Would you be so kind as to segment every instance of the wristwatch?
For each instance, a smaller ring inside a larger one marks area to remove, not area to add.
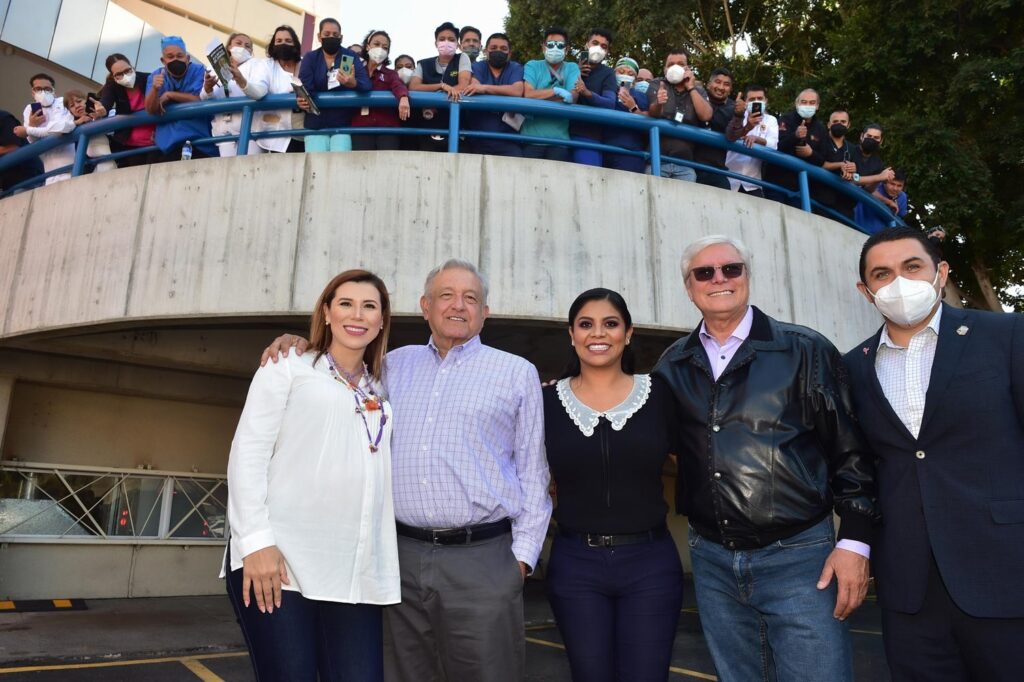
[[[859,182],[861,178],[860,174],[855,172],[852,176],[852,179],[854,183],[858,183]]]
[[[639,111],[639,107],[636,105],[633,106],[633,107],[629,109],[630,113],[636,113]]]

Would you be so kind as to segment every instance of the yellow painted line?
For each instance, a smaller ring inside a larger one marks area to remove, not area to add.
[[[247,656],[247,651],[235,652],[208,654],[180,657],[173,657],[89,663],[29,666],[10,668],[0,668],[0,675],[13,673],[47,671],[85,669],[168,663],[180,663],[187,659],[196,660],[203,660]]]
[[[717,676],[677,667],[670,667],[669,671],[675,673],[694,678],[715,681],[717,680]],[[526,641],[532,643],[562,650],[565,649],[564,645],[557,643],[530,637],[525,637]]]
[[[717,681],[717,677],[714,675],[703,673],[686,669],[675,667],[671,667],[668,669],[672,672],[686,676],[706,680]]]
[[[874,635],[881,636],[883,632],[879,631],[868,630],[856,629],[851,629],[850,632],[852,633]]]
[[[195,658],[184,658],[180,662],[199,678],[205,682],[226,682],[221,678]]]
[[[67,599],[53,599],[52,602],[55,608],[71,608],[72,604],[71,600]]]
[[[13,610],[15,607],[15,603],[12,601],[0,601],[0,610]]]
[[[552,629],[556,627],[555,624],[539,624],[526,627],[525,630],[529,632],[530,631],[539,631]]]

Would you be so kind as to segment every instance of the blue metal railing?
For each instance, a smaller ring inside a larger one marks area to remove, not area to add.
[[[447,137],[448,153],[458,153],[460,138],[505,140],[530,144],[553,144],[575,148],[593,149],[643,158],[647,161],[652,175],[660,175],[662,162],[668,162],[746,181],[774,191],[790,199],[798,199],[804,211],[818,210],[847,225],[859,229],[851,220],[812,198],[810,190],[811,181],[862,203],[886,225],[904,224],[885,205],[863,190],[839,179],[835,174],[791,156],[758,145],[748,148],[740,142],[728,142],[724,135],[690,125],[680,125],[667,120],[587,106],[569,106],[562,103],[512,97],[475,95],[453,103],[440,93],[411,92],[409,97],[413,108],[448,109],[449,118],[447,128],[392,127],[349,127],[314,130],[307,129],[255,132],[250,130],[254,112],[294,108],[294,95],[270,95],[260,100],[245,98],[220,99],[169,106],[163,116],[139,112],[125,116],[113,116],[78,127],[71,133],[39,140],[0,158],[0,172],[23,163],[59,146],[76,143],[75,164],[46,172],[10,188],[2,197],[27,187],[39,185],[48,177],[69,172],[74,176],[81,175],[91,165],[151,151],[156,147],[140,148],[92,158],[87,156],[87,139],[149,123],[161,123],[241,111],[240,134],[196,139],[192,144],[237,141],[238,155],[245,155],[250,139],[348,133],[362,134],[443,135]],[[464,128],[462,112],[505,112],[575,121],[644,132],[648,138],[648,150],[633,150],[586,140],[558,140],[522,135],[473,130]],[[785,169],[797,175],[798,190],[691,161],[661,155],[661,137],[677,138],[693,143],[741,153],[761,160],[764,164]],[[396,107],[395,99],[390,92],[345,93],[321,93],[314,96],[319,108]]]

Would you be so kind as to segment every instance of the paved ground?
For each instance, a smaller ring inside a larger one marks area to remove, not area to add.
[[[226,597],[177,598],[88,601],[88,611],[0,614],[0,682],[98,682],[127,681],[170,682],[204,681],[246,682],[254,680],[238,627]],[[530,580],[527,589],[527,682],[570,682],[569,668],[541,584]],[[714,680],[714,670],[702,635],[689,584],[676,639],[670,680]],[[870,600],[851,619],[857,682],[887,682],[889,678],[884,661],[877,606]]]

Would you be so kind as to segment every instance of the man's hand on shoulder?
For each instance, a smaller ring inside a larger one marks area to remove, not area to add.
[[[294,348],[297,355],[301,356],[308,347],[308,342],[305,338],[289,334],[283,334],[275,339],[263,352],[261,356],[261,366],[265,366],[269,360],[275,363],[279,362],[279,356],[283,357],[287,357],[290,349]]]
[[[844,620],[858,608],[866,596],[869,577],[869,562],[867,558],[850,550],[835,548],[826,561],[817,585],[818,590],[826,589],[835,576],[838,589],[836,606],[833,615],[840,620]]]

